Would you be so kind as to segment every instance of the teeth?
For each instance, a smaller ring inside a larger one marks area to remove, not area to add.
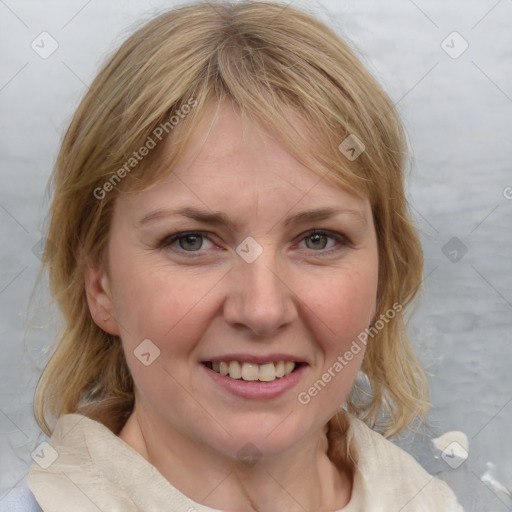
[[[229,367],[227,363],[225,362],[220,362],[219,369],[220,374],[226,376],[224,375],[228,375],[229,371]]]
[[[242,363],[242,372],[241,376],[243,380],[249,381],[253,381],[258,380],[259,374],[259,369],[257,364],[247,363]],[[230,373],[231,378],[238,378]]]
[[[261,365],[251,363],[234,361],[226,362],[216,362],[211,364],[212,369],[216,372],[234,379],[241,379],[245,381],[257,381],[270,382],[290,374],[294,370],[296,363],[292,361],[281,361],[268,363]]]
[[[285,375],[286,375],[292,372],[295,366],[295,363],[291,361],[287,361],[285,362],[284,363],[284,369]]]
[[[235,361],[233,361],[229,363],[229,374],[232,378],[236,379],[240,379],[242,376],[242,368],[239,362]]]
[[[266,363],[268,364],[261,365],[259,369],[259,380],[268,382],[272,381],[276,379],[276,372],[275,367],[273,363]]]

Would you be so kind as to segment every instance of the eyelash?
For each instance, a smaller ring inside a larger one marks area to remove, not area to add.
[[[200,249],[196,251],[189,251],[179,248],[172,248],[171,246],[182,238],[186,238],[188,236],[198,236],[208,238],[207,232],[201,231],[186,231],[184,232],[180,232],[170,235],[168,235],[159,241],[158,248],[163,249],[170,249],[178,252],[185,253],[190,257],[197,257],[201,256],[203,251]],[[317,229],[313,229],[301,235],[301,241],[316,235],[324,236],[334,240],[343,246],[350,246],[350,242],[346,236],[339,233]],[[328,249],[321,249],[317,251],[311,249],[311,251],[320,255],[329,255],[334,252],[338,251],[343,247],[335,247]]]

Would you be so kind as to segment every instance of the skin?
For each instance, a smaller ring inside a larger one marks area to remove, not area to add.
[[[153,464],[169,482],[193,500],[226,511],[337,510],[349,503],[353,476],[347,468],[335,466],[327,455],[326,424],[347,397],[362,363],[364,349],[306,406],[296,399],[326,372],[370,323],[375,314],[378,270],[377,240],[369,201],[353,196],[301,164],[277,142],[276,135],[245,119],[228,104],[220,104],[218,111],[211,105],[174,172],[152,189],[118,196],[113,215],[106,268],[92,264],[86,275],[86,288],[92,317],[101,328],[120,337],[136,387],[135,410],[118,436]],[[308,363],[297,386],[272,400],[246,399],[232,395],[213,381],[201,361],[234,352],[265,355],[285,352],[294,355]],[[234,223],[233,228],[208,224],[180,216],[163,216],[141,225],[140,221],[157,209],[191,206],[208,212],[221,211]],[[324,207],[355,210],[318,221],[285,226],[284,219],[293,214]],[[246,263],[234,250],[249,235],[261,245],[263,253],[252,263]],[[133,353],[143,339],[151,339],[161,354],[147,367]],[[236,453],[249,442],[257,448],[261,458],[251,467],[241,461]],[[172,234],[192,230],[206,232],[203,238],[179,240],[163,248],[159,242]],[[312,228],[331,231],[328,237],[311,235]],[[344,236],[340,241],[330,235],[337,233]]]

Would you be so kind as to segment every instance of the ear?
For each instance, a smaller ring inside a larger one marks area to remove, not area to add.
[[[100,262],[87,264],[84,274],[85,280],[85,287],[88,304],[91,315],[96,325],[106,332],[113,335],[120,336],[120,331],[114,313],[114,306],[111,292],[110,281],[107,271]]]

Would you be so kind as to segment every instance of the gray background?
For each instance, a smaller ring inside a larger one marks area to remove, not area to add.
[[[412,315],[409,329],[430,378],[433,407],[429,422],[419,432],[398,440],[426,469],[449,482],[467,511],[512,511],[512,499],[506,489],[512,489],[512,385],[510,331],[512,324],[512,0],[449,1],[395,0],[386,2],[326,0],[315,2],[296,1],[293,5],[306,6],[358,48],[363,60],[387,90],[403,116],[415,157],[407,189],[425,247],[425,290]],[[98,69],[99,62],[129,34],[137,22],[148,19],[156,10],[177,5],[171,1],[73,1],[0,0],[0,234],[0,321],[1,343],[0,366],[0,501],[24,478],[33,448],[41,441],[31,410],[34,389],[53,335],[53,315],[40,306],[47,300],[43,287],[36,295],[27,319],[27,304],[37,276],[39,261],[37,254],[46,209],[45,186],[67,123]],[[463,431],[469,439],[469,459],[453,470],[433,447],[430,439],[452,430]],[[48,32],[60,45],[52,55],[43,60],[30,46],[43,30]],[[455,59],[465,42],[450,34],[456,30],[470,47]]]

